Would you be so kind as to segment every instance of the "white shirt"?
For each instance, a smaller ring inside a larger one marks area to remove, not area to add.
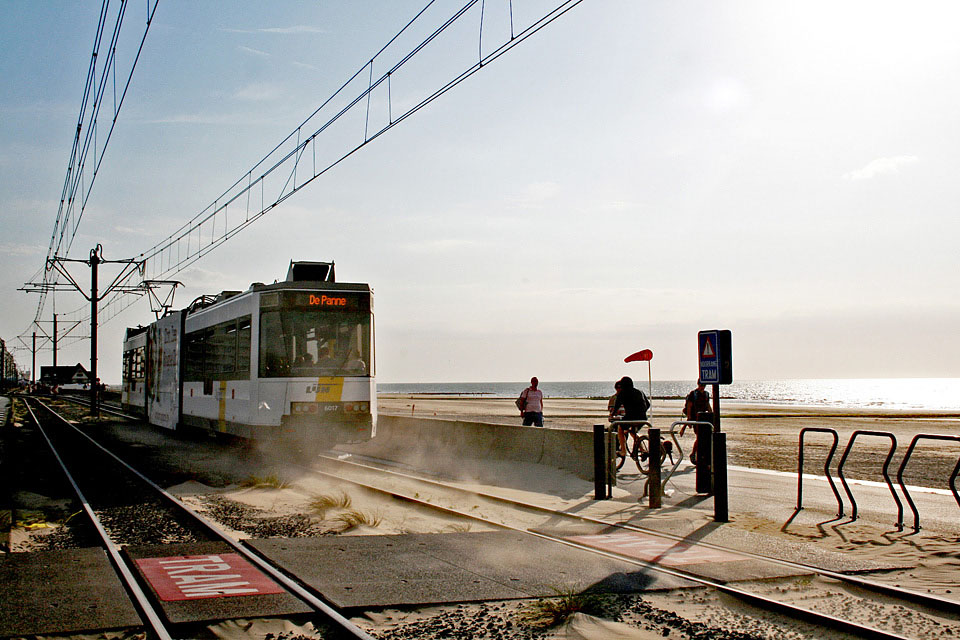
[[[523,411],[530,412],[543,413],[543,395],[542,391],[529,387],[524,391],[526,403]]]

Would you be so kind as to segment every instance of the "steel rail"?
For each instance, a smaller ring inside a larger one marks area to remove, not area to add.
[[[452,490],[512,506],[516,506],[554,516],[560,516],[577,520],[581,522],[639,532],[675,542],[680,542],[742,556],[748,559],[764,561],[788,568],[802,570],[889,596],[906,600],[932,608],[955,613],[960,605],[957,601],[944,598],[936,595],[909,590],[814,566],[732,548],[700,540],[689,542],[684,537],[622,522],[615,522],[578,514],[571,513],[488,493],[467,489],[450,484],[378,467],[321,455],[323,460],[345,465],[350,465],[397,476],[446,489]]]
[[[144,421],[144,418],[124,413],[120,410],[116,409],[114,405],[107,405],[102,403],[98,406],[100,411],[128,419],[138,421]],[[56,399],[74,403],[88,408],[90,405],[89,401],[66,395],[57,395]]]
[[[355,625],[334,608],[285,574],[266,559],[249,548],[233,539],[212,522],[155,483],[126,462],[40,401],[34,400],[65,424],[81,435],[102,451],[145,482],[169,503],[188,515],[209,531],[219,540],[227,544],[236,551],[255,564],[290,591],[331,620],[334,624],[351,637],[363,640],[376,640]]]
[[[24,402],[25,406],[73,489],[84,511],[100,537],[102,546],[108,553],[114,568],[122,579],[125,587],[134,599],[142,617],[159,640],[173,640],[173,636],[165,626],[159,614],[139,585],[128,565],[123,559],[119,548],[111,539],[66,465],[52,441],[41,424],[40,420],[30,406],[30,402]],[[60,417],[40,401],[35,400],[53,415]]]
[[[725,583],[624,555],[602,550],[558,537],[486,519],[482,517],[431,503],[416,497],[405,495],[391,489],[386,489],[334,474],[313,469],[317,473],[399,499],[446,513],[480,521],[493,526],[547,540],[605,557],[622,561],[673,577],[687,580],[725,593],[764,609],[777,611],[794,618],[812,622],[864,638],[873,638],[881,640],[906,640],[907,637],[794,605],[749,592]],[[486,495],[466,490],[473,495]],[[378,470],[384,473],[394,473],[389,471]]]

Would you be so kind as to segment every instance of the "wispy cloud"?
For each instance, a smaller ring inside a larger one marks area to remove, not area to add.
[[[261,125],[267,123],[276,123],[275,119],[266,116],[262,117],[255,117],[245,113],[221,113],[186,113],[174,114],[139,120],[141,124],[168,125],[201,125],[224,126],[244,126]],[[239,95],[233,95],[234,98],[241,99]]]
[[[441,239],[407,243],[402,245],[405,250],[416,253],[427,253],[431,254],[452,252],[472,247],[480,246],[478,242],[472,240],[456,238],[441,238]]]
[[[860,169],[849,172],[843,175],[843,178],[847,180],[867,180],[872,179],[880,175],[893,174],[898,173],[901,167],[919,162],[918,156],[895,156],[893,157],[884,157],[875,159]]]
[[[40,245],[4,243],[0,245],[0,255],[15,256],[21,257],[26,256],[33,256],[44,255],[46,252],[46,248]]]
[[[148,229],[144,227],[131,227],[118,225],[113,228],[119,233],[141,236],[147,236],[154,235],[156,231],[155,229]]]
[[[233,98],[239,100],[257,102],[272,100],[279,96],[279,89],[274,85],[262,83],[253,83],[239,89],[233,93]]]
[[[513,202],[517,205],[523,207],[535,207],[553,199],[559,195],[560,191],[560,186],[554,182],[537,182],[528,184],[522,189],[520,193],[513,198]]]
[[[285,27],[272,27],[256,29],[246,29],[224,28],[221,30],[232,33],[240,33],[249,34],[260,33],[288,35],[301,34],[321,34],[328,33],[327,30],[308,25],[296,25]]]
[[[247,53],[260,57],[268,58],[272,55],[263,51],[245,46],[238,46],[237,48],[241,51]]]

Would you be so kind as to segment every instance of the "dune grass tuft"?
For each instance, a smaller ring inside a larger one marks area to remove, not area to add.
[[[572,615],[579,612],[588,613],[598,613],[603,606],[604,600],[599,594],[578,592],[571,589],[562,590],[554,588],[557,595],[551,598],[539,599],[520,610],[518,617],[521,622],[531,627],[549,628],[563,623]]]
[[[352,500],[350,496],[344,492],[337,494],[326,494],[313,497],[310,503],[311,510],[322,518],[323,518],[328,510],[333,509],[345,509],[350,508],[352,504]]]
[[[241,486],[248,488],[264,488],[283,489],[288,487],[290,483],[280,479],[275,473],[264,477],[253,475],[249,476],[241,482]]]
[[[382,521],[382,517],[376,514],[372,515],[361,511],[351,509],[339,514],[332,519],[340,524],[339,532],[344,532],[362,525],[364,526],[375,527],[379,526]]]

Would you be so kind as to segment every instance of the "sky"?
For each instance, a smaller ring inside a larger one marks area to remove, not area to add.
[[[284,278],[289,260],[336,260],[338,281],[370,283],[375,292],[377,378],[382,382],[603,380],[646,373],[642,364],[622,362],[633,351],[652,349],[654,379],[687,380],[697,377],[697,331],[731,329],[734,379],[950,377],[958,374],[960,191],[960,42],[954,31],[960,15],[957,2],[586,1],[326,173],[208,256],[178,274],[177,308],[199,296]],[[161,0],[69,257],[83,259],[99,243],[107,259],[134,258],[205,208],[304,120],[426,5],[428,0],[199,3]],[[57,212],[100,9],[99,3],[32,3],[0,2],[0,255],[0,335],[12,346],[31,333],[38,295],[17,291],[42,268]],[[392,107],[400,110],[506,36],[507,0],[486,0],[484,42],[479,44],[479,2],[451,34],[423,51],[391,83]],[[119,383],[123,330],[154,318],[145,299],[100,327],[99,372],[107,383]],[[87,340],[62,346],[58,363],[90,362]],[[517,23],[556,1],[513,0]],[[463,4],[439,0],[431,8],[433,28]],[[132,3],[128,40],[142,36],[142,3]],[[85,305],[77,293],[54,298],[58,314]],[[37,366],[51,364],[49,345],[38,353]],[[16,361],[29,369],[31,352],[19,350]]]

